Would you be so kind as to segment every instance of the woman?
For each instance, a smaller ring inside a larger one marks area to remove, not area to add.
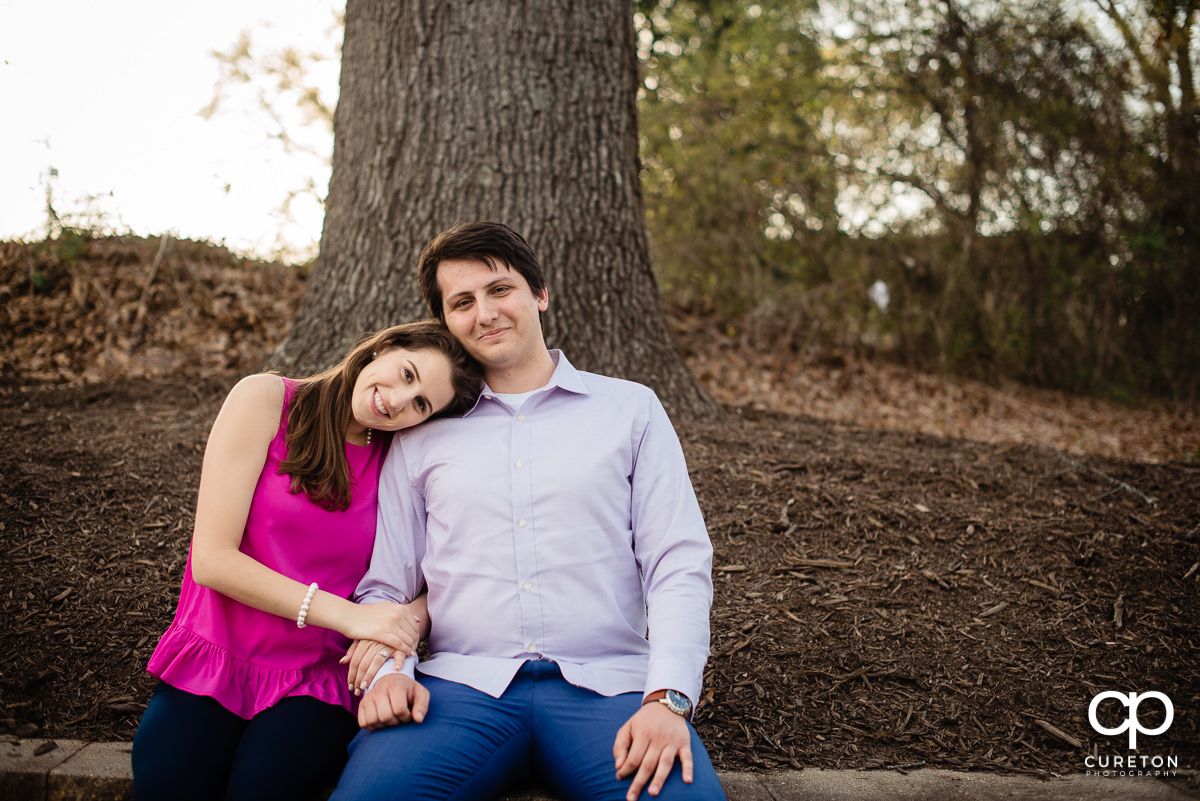
[[[368,565],[375,534],[378,473],[392,433],[438,415],[462,413],[477,399],[482,373],[443,326],[432,320],[387,328],[355,347],[337,366],[300,382],[268,373],[243,378],[228,395],[211,430],[204,456],[191,549],[176,616],[154,652],[147,669],[160,679],[133,741],[134,799],[306,798],[334,785],[345,759],[345,748],[358,729],[345,665],[338,664],[351,640],[372,640],[402,656],[413,652],[423,633],[424,603],[356,605],[348,599]]]

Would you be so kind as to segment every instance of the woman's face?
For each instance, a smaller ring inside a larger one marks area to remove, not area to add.
[[[451,403],[454,396],[451,380],[451,364],[446,354],[434,349],[411,350],[400,348],[381,350],[361,371],[355,383],[351,404],[354,421],[368,428],[386,431],[400,430],[422,422]]]

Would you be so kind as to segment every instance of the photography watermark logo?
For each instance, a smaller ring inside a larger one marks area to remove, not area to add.
[[[1174,719],[1174,707],[1171,701],[1165,694],[1155,691],[1140,693],[1131,692],[1124,694],[1114,691],[1106,691],[1097,695],[1092,699],[1088,712],[1089,723],[1097,733],[1107,736],[1114,736],[1129,730],[1129,750],[1136,750],[1138,733],[1153,736],[1161,734],[1168,730]],[[1099,722],[1097,712],[1101,703],[1109,697],[1128,707],[1128,716],[1120,726],[1113,728],[1105,727]],[[1147,729],[1142,726],[1138,714],[1138,708],[1142,701],[1148,698],[1158,699],[1165,708],[1165,721],[1155,729]]]
[[[1098,694],[1092,699],[1088,709],[1088,721],[1094,731],[1104,736],[1116,736],[1128,732],[1128,748],[1131,753],[1137,749],[1138,735],[1155,736],[1165,733],[1173,723],[1175,712],[1174,705],[1168,696],[1159,691],[1121,693],[1116,691],[1106,691]],[[1117,754],[1092,753],[1084,759],[1088,775],[1119,776],[1170,776],[1175,775],[1171,769],[1178,768],[1178,757],[1173,755]],[[1164,716],[1160,724],[1152,728],[1144,726],[1138,710],[1144,700],[1153,700],[1162,705]],[[1099,713],[1102,704],[1110,699],[1124,707],[1119,713],[1119,725],[1107,726],[1101,723]]]

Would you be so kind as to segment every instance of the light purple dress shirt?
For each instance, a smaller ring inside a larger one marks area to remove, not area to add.
[[[486,387],[476,406],[462,418],[437,420],[408,430],[394,442],[380,477],[377,535],[371,564],[357,591],[360,602],[411,601],[427,582],[431,630],[429,658],[419,665],[422,673],[460,682],[499,698],[526,659],[556,661],[567,681],[604,695],[675,688],[697,703],[709,647],[712,548],[676,434],[656,395],[643,385],[576,370],[559,351],[550,351],[557,365],[549,384],[513,410]]]

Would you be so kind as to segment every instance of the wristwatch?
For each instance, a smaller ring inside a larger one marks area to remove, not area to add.
[[[692,705],[687,696],[675,690],[666,690],[665,696],[656,700],[666,706],[670,711],[683,717],[687,718],[691,711]]]

